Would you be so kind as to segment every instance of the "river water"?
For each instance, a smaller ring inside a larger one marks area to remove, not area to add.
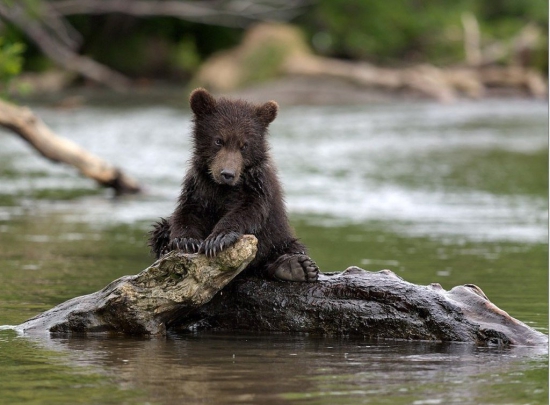
[[[459,102],[450,106],[421,101],[355,106],[283,106],[271,129],[272,154],[278,166],[294,228],[323,271],[338,271],[354,264],[371,271],[389,268],[411,283],[440,283],[446,290],[463,283],[476,283],[497,306],[538,330],[548,334],[548,104],[518,99]],[[368,340],[352,338],[278,334],[171,334],[165,338],[91,337],[19,337],[13,330],[0,328],[0,403],[61,404],[121,403],[136,404],[287,404],[443,404],[540,404],[548,402],[548,354],[546,348],[478,348],[465,344]],[[40,157],[21,140],[6,131],[0,134],[0,325],[15,325],[74,296],[95,292],[119,276],[138,273],[152,262],[145,246],[147,231],[154,220],[171,213],[190,154],[190,114],[180,99],[153,104],[139,100],[100,100],[74,110],[58,110],[39,103],[32,107],[55,131],[123,168],[145,186],[146,194],[118,199],[66,166],[53,164]]]

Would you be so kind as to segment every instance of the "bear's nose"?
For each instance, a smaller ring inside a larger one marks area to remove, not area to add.
[[[233,181],[235,177],[235,173],[232,171],[224,169],[221,172],[222,181],[226,184],[231,184]]]

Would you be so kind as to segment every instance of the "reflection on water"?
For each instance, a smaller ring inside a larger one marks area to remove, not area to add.
[[[531,403],[545,400],[546,371],[543,362],[546,357],[538,348],[520,348],[503,350],[476,348],[470,345],[401,342],[319,338],[298,335],[212,334],[172,335],[159,339],[140,339],[107,337],[26,339],[17,343],[41,365],[55,373],[71,371],[87,385],[86,389],[108,383],[119,387],[118,399],[151,401],[165,403],[274,404],[299,402],[320,404],[371,403],[406,404],[415,403],[447,403],[478,404],[492,401],[496,394],[528,397]],[[19,338],[4,335],[0,344],[14,344]],[[48,395],[47,388],[36,386],[35,396]],[[11,391],[7,399],[22,399],[16,391]],[[0,388],[10,388],[10,382],[0,380]],[[7,372],[10,376],[15,367],[8,364]],[[80,395],[74,403],[87,402]],[[28,384],[37,383],[31,379]]]
[[[488,101],[447,106],[429,103],[374,105],[359,107],[284,107],[271,129],[272,152],[285,187],[293,224],[322,270],[335,271],[354,264],[372,271],[388,268],[417,285],[437,282],[447,289],[466,283],[478,284],[494,303],[515,317],[544,332],[548,333],[548,176],[547,105],[530,101]],[[482,349],[468,345],[316,338],[300,335],[225,335],[221,334],[171,335],[162,339],[139,339],[115,337],[23,338],[8,330],[0,330],[0,403],[220,403],[284,403],[347,404],[352,403],[425,404],[448,403],[545,403],[548,395],[547,354],[531,347],[506,350]],[[98,290],[117,277],[138,272],[152,262],[144,244],[151,221],[172,212],[190,150],[189,113],[170,106],[121,107],[113,104],[63,112],[37,107],[37,112],[58,132],[127,170],[147,188],[147,195],[115,199],[70,169],[38,158],[20,139],[0,132],[0,324],[16,324],[67,299]]]

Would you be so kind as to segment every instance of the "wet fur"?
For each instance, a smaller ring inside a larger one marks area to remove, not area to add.
[[[171,250],[178,249],[188,252],[200,251],[212,256],[232,244],[243,234],[254,234],[258,240],[258,251],[255,259],[247,268],[246,272],[267,277],[273,276],[279,267],[305,273],[307,282],[317,278],[318,269],[306,254],[305,246],[296,239],[289,224],[283,201],[283,193],[268,150],[267,127],[277,115],[277,104],[271,101],[259,106],[241,100],[215,99],[204,90],[200,89],[191,94],[191,106],[194,113],[193,141],[194,149],[190,167],[184,179],[177,207],[171,216],[158,222],[151,234],[149,245],[157,257]],[[227,173],[234,173],[234,178],[229,179]]]

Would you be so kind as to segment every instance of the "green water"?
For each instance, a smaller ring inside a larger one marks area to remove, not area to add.
[[[339,161],[324,161],[322,148],[307,162],[296,162],[285,141],[308,131],[294,122],[297,116],[310,117],[312,132],[325,125],[327,133],[316,133],[320,143],[332,140],[331,123],[347,134],[346,125],[361,126],[363,109],[293,109],[273,131],[274,154],[286,186],[293,227],[323,271],[337,271],[354,264],[371,271],[389,268],[408,281],[419,284],[439,283],[446,289],[465,283],[477,284],[496,305],[536,329],[548,334],[548,258],[547,227],[548,157],[544,107],[533,118],[530,105],[519,104],[519,117],[496,115],[494,120],[476,115],[477,105],[458,123],[442,122],[429,129],[421,117],[416,122],[406,114],[422,114],[420,107],[396,106],[367,107],[370,116],[384,122],[385,113],[401,112],[410,124],[376,128],[413,137],[400,148],[372,154],[334,140],[335,153],[341,153]],[[361,403],[384,404],[543,404],[548,402],[548,356],[545,348],[490,349],[450,343],[376,341],[277,334],[172,334],[164,338],[142,339],[123,337],[23,337],[8,329],[0,330],[0,404],[176,404],[181,403],[236,404],[350,404]],[[145,245],[149,223],[172,210],[181,174],[169,166],[184,167],[184,160],[159,145],[155,155],[140,155],[140,159],[160,162],[140,171],[141,162],[131,163],[128,155],[121,161],[149,186],[148,195],[115,199],[68,169],[44,162],[6,134],[0,133],[0,325],[15,325],[70,298],[96,291],[118,277],[139,272],[152,262]],[[116,127],[115,115],[134,114],[131,106],[110,116],[105,110],[84,109],[71,116],[49,110],[43,111],[59,132],[85,128],[101,113],[109,127]],[[442,141],[440,135],[426,140],[409,133],[450,132],[449,137],[489,130],[493,140],[480,133],[469,142],[458,141],[440,148],[414,147],[423,141],[428,146]],[[157,117],[178,117],[177,111],[152,108],[137,113],[155,124]],[[430,106],[425,109],[449,117],[456,107]],[[370,146],[384,151],[383,136]],[[487,106],[487,117],[505,106]],[[112,147],[115,155],[123,149],[115,138]],[[84,139],[86,134],[75,133],[75,139]]]

